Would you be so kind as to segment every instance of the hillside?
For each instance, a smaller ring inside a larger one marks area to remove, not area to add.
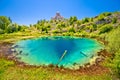
[[[11,19],[4,16],[0,16],[0,34],[8,33],[19,32],[17,31],[22,31],[37,32],[41,34],[56,35],[56,34],[59,35],[72,35],[84,37],[90,36],[88,37],[95,37],[101,34],[111,31],[113,29],[117,28],[120,24],[120,12],[113,12],[115,13],[105,12],[107,13],[103,13],[97,16],[90,18],[85,18],[81,20],[78,20],[77,17],[74,16],[69,18],[70,19],[66,19],[64,18],[60,20],[58,19],[52,19],[48,21],[46,20],[37,20],[39,21],[35,24],[28,26],[28,27],[24,25],[21,25],[14,23],[13,24]]]

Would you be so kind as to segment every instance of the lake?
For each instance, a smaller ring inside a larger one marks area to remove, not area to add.
[[[15,56],[19,58],[19,61],[21,61],[30,65],[36,65],[38,66],[43,65],[47,65],[54,64],[52,65],[64,66],[62,67],[73,69],[77,67],[75,66],[80,66],[84,64],[89,62],[91,58],[92,57],[97,55],[97,52],[103,49],[103,45],[98,42],[95,40],[86,38],[82,38],[66,36],[53,36],[55,37],[49,36],[51,37],[42,37],[33,39],[23,40],[20,41],[14,44],[16,52],[19,54]]]

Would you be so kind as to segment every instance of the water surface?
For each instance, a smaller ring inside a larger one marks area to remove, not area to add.
[[[95,54],[103,48],[103,46],[101,44],[94,40],[85,38],[70,37],[66,36],[57,36],[55,37],[44,37],[33,39],[23,40],[16,43],[17,47],[15,47],[15,49],[19,54],[15,57],[19,57],[20,59],[20,61],[22,61],[28,64],[33,65],[47,65],[51,64],[60,66],[64,66],[66,68],[71,68],[71,69],[76,67],[76,65],[78,66],[82,65],[86,63],[90,60],[92,56],[97,55]]]

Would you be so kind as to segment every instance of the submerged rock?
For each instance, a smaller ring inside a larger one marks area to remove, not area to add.
[[[24,61],[22,62],[27,63],[30,65],[35,65],[39,66],[45,64],[47,66],[53,67],[54,65],[52,64],[57,64],[61,68],[78,69],[80,68],[78,67],[88,62],[90,62],[91,58],[90,57],[95,54],[102,48],[101,44],[100,44],[94,40],[89,39],[85,38],[72,37],[66,36],[55,36],[53,37],[46,37],[35,39],[25,40],[17,43],[14,45],[18,45],[16,49],[15,47],[16,53],[15,57],[20,57],[20,61]],[[93,61],[95,61],[94,59]]]

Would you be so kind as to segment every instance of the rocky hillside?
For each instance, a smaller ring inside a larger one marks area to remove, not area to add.
[[[112,12],[114,13],[108,12],[104,12],[106,13],[103,13],[97,16],[90,18],[85,18],[81,20],[78,20],[76,16],[73,16],[68,19],[62,17],[60,14],[56,13],[56,16],[50,20],[37,20],[39,21],[35,24],[31,25],[28,27],[24,25],[21,25],[14,23],[13,24],[11,19],[4,16],[0,16],[0,34],[9,33],[11,33],[21,31],[36,32],[37,34],[37,32],[41,34],[56,35],[68,35],[66,36],[72,35],[84,37],[88,36],[93,37],[95,37],[104,33],[106,33],[112,30],[113,29],[117,28],[120,24],[120,12]]]

